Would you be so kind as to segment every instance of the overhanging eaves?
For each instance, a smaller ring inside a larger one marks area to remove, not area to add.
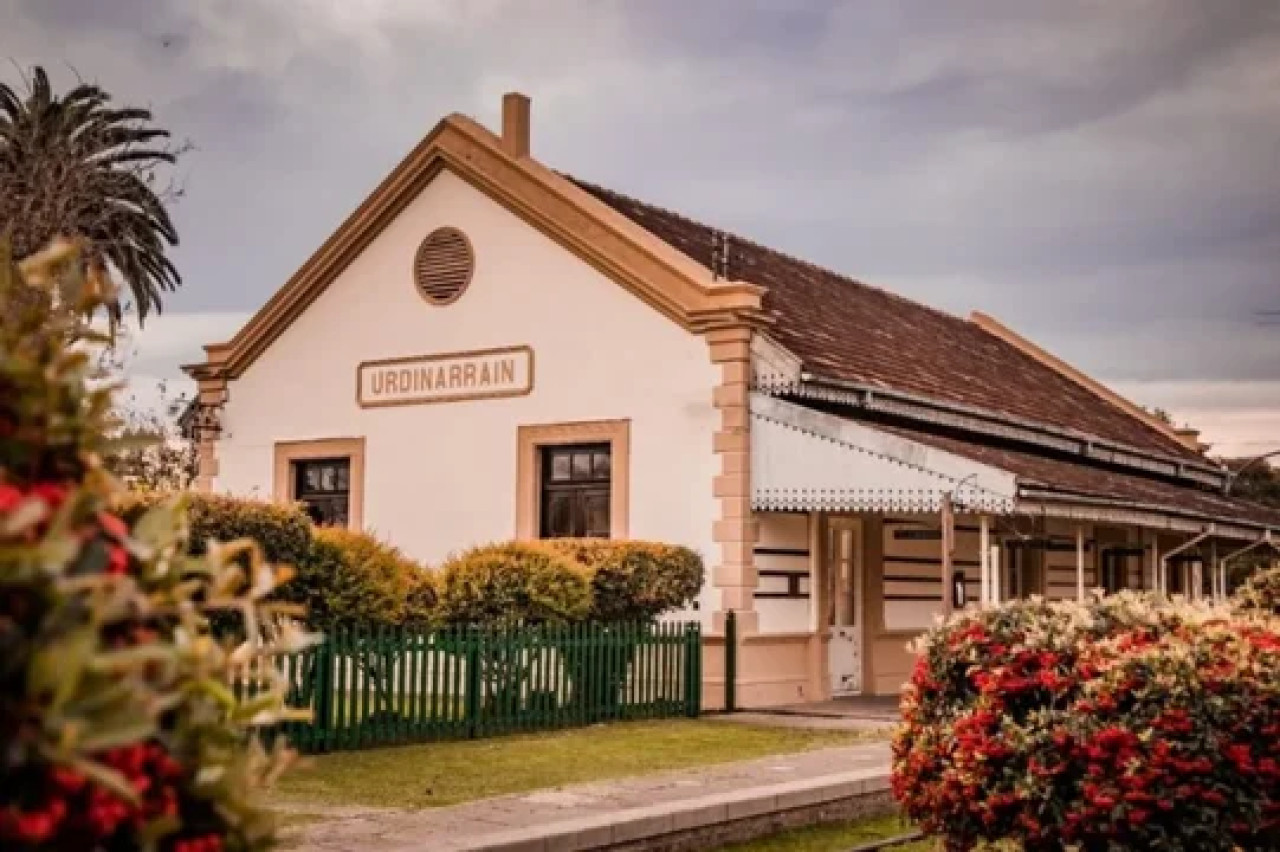
[[[1012,473],[858,423],[759,393],[752,393],[750,403],[752,438],[752,503],[759,511],[854,511],[939,512],[945,495],[950,495],[958,510],[1003,513],[1014,511],[1017,489]]]

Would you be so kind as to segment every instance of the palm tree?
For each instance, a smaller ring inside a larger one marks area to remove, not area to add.
[[[0,82],[0,232],[9,230],[15,255],[18,259],[36,252],[60,236],[80,241],[86,273],[100,281],[116,280],[128,288],[140,321],[161,307],[161,293],[174,291],[182,281],[166,253],[166,248],[178,244],[178,236],[154,183],[156,167],[175,162],[175,151],[162,145],[169,133],[152,125],[149,109],[112,107],[110,95],[95,85],[81,84],[57,98],[44,69],[34,68],[24,96]],[[123,312],[118,298],[109,302],[110,320],[118,322]]]

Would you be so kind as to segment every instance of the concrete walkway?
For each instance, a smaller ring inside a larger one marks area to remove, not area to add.
[[[897,722],[896,718],[891,720],[844,716],[816,715],[806,715],[775,711],[742,711],[737,713],[704,716],[705,719],[730,724],[743,724],[755,727],[776,727],[796,729],[868,732],[881,732],[887,740],[891,735]]]
[[[645,848],[676,849],[708,848],[721,840],[732,841],[789,825],[886,809],[890,746],[878,742],[847,747],[817,750],[738,763],[512,795],[443,808],[415,811],[355,811],[334,813],[323,821],[302,826],[287,847],[300,852],[339,852],[375,850],[379,852],[498,852],[569,852],[573,850]]]

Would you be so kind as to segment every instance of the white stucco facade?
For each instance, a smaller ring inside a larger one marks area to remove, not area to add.
[[[242,374],[228,384],[213,491],[267,499],[272,496],[273,456],[276,442],[350,438],[365,439],[363,526],[431,565],[459,549],[516,535],[517,429],[522,425],[621,419],[630,421],[629,536],[675,542],[695,548],[711,563],[716,463],[711,441],[718,422],[711,391],[719,379],[704,338],[685,330],[448,170],[442,171]],[[357,405],[356,376],[360,362],[525,345],[533,351],[533,384],[528,395],[372,408]],[[475,275],[461,298],[446,307],[429,304],[414,290],[413,257],[424,236],[443,225],[461,229],[474,247]]]

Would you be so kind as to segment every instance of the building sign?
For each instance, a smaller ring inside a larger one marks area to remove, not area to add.
[[[533,351],[527,346],[364,362],[357,367],[357,402],[363,408],[517,396],[528,394],[533,388]]]

